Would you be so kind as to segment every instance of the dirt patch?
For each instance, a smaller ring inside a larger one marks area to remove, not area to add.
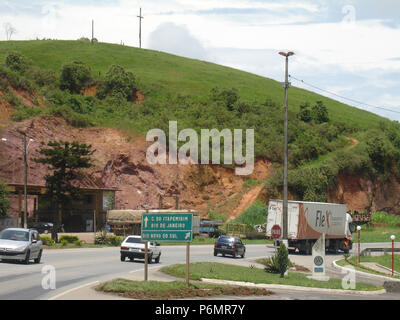
[[[238,217],[255,202],[259,196],[261,191],[263,187],[263,185],[259,185],[250,189],[249,191],[245,192],[238,202],[238,203],[235,209],[229,215],[228,221],[232,220]]]
[[[228,296],[267,296],[272,294],[271,291],[261,288],[239,287],[216,287],[207,289],[193,287],[193,286],[185,288],[164,290],[151,290],[129,291],[121,292],[104,289],[104,285],[99,285],[94,289],[97,291],[108,293],[132,299],[149,300],[162,300],[179,299],[201,297]]]
[[[4,95],[0,90],[0,126],[7,126],[10,122],[11,117],[13,113],[13,109],[9,102],[5,99]]]
[[[86,96],[95,96],[97,93],[99,86],[97,85],[94,85],[84,88],[83,95]]]
[[[9,86],[8,89],[18,98],[23,102],[23,104],[29,107],[33,107],[35,106],[34,99],[27,91],[18,89],[14,89],[13,87]]]
[[[136,90],[136,95],[133,101],[134,104],[139,104],[145,99],[145,95],[139,90]]]
[[[352,149],[357,146],[360,142],[357,139],[349,137],[345,137],[346,140],[351,142],[351,145],[346,147],[345,149]]]

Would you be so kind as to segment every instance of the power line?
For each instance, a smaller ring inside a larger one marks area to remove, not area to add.
[[[306,85],[313,88],[323,92],[325,92],[340,98],[343,99],[350,101],[357,104],[364,105],[368,107],[374,108],[386,111],[395,113],[400,114],[400,111],[398,111],[382,107],[380,107],[366,103],[350,98],[345,97],[336,93],[323,89],[311,84],[306,82],[291,75],[289,75],[289,77]]]

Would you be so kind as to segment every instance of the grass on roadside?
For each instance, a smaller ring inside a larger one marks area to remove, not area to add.
[[[400,228],[398,227],[380,227],[366,226],[362,226],[361,232],[360,233],[360,237],[361,243],[366,243],[387,242],[391,242],[390,237],[391,235],[395,235],[396,239],[400,239]],[[353,241],[355,244],[358,240],[358,237],[357,232],[353,234]]]
[[[263,296],[271,294],[271,292],[265,289],[257,288],[251,288],[227,286],[223,286],[199,283],[191,283],[189,287],[182,281],[163,282],[155,281],[135,281],[124,279],[116,279],[103,283],[96,287],[96,290],[101,292],[110,293],[129,298],[147,300],[162,300],[201,297],[208,297],[224,295],[233,296]]]
[[[306,274],[295,272],[289,272],[288,276],[282,278],[277,274],[267,273],[262,269],[217,263],[200,262],[190,264],[190,278],[193,280],[200,280],[201,278],[216,279],[255,283],[288,285],[319,288],[338,289],[343,289],[341,279],[336,279],[332,278],[327,282],[308,279]],[[162,268],[161,271],[173,276],[184,278],[185,276],[186,264],[177,264]],[[356,283],[356,290],[367,291],[379,290],[383,288],[369,284],[361,283]]]
[[[357,257],[358,256],[354,256],[346,260],[344,259],[336,262],[338,265],[344,267],[349,265],[355,268],[356,270],[373,274],[385,276],[390,276],[388,274],[371,269],[363,265],[358,264]],[[392,263],[392,258],[390,254],[386,254],[381,256],[360,256],[360,263],[367,262],[374,262],[381,265],[391,269]],[[400,255],[396,254],[395,257],[395,264],[394,262],[396,272],[400,272]],[[400,279],[400,277],[395,276],[394,278]]]

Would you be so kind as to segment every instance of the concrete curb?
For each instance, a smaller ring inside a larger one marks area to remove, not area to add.
[[[342,259],[337,259],[332,262],[334,268],[338,269],[339,270],[344,270],[348,272],[351,271],[355,271],[356,274],[358,274],[366,276],[371,277],[393,281],[400,281],[400,279],[393,278],[388,276],[376,275],[376,274],[359,271],[355,269],[351,269],[337,265],[336,261],[344,260]]]
[[[210,279],[202,278],[201,281],[205,283],[225,285],[243,286],[270,289],[278,289],[298,291],[309,291],[325,293],[347,294],[362,295],[372,295],[385,294],[387,291],[384,289],[373,291],[355,291],[351,290],[331,289],[321,288],[307,287],[295,286],[272,284],[256,284],[248,282],[242,282],[226,280]]]

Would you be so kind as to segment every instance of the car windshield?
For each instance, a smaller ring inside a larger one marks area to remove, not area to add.
[[[130,237],[125,241],[128,243],[144,243],[141,239],[141,238]]]
[[[234,242],[234,238],[224,237],[221,238],[220,239],[219,237],[218,242],[223,243],[230,243]]]
[[[29,241],[29,232],[25,231],[13,230],[5,230],[0,233],[0,239],[6,240],[23,241]]]

